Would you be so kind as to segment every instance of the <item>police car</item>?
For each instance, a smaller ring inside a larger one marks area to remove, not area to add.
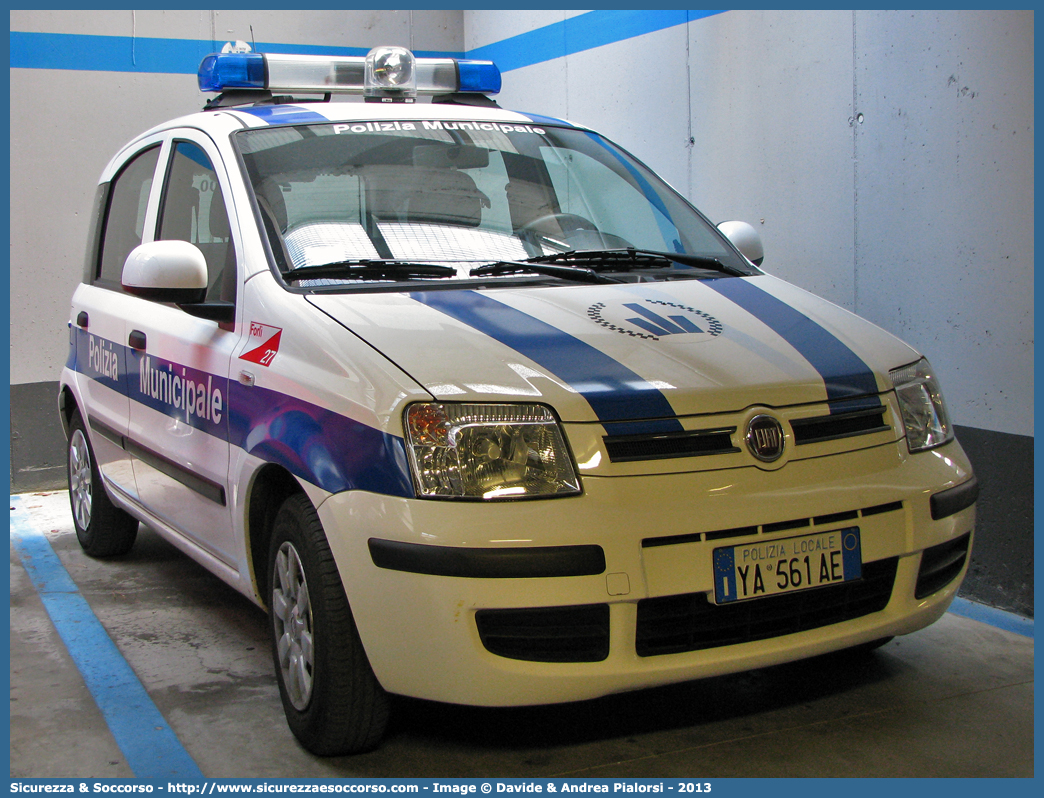
[[[305,748],[323,755],[375,747],[387,723],[389,693],[470,705],[505,706],[564,702],[771,665],[845,648],[870,647],[938,620],[955,595],[969,559],[978,483],[953,433],[934,370],[918,352],[872,324],[760,270],[761,244],[753,227],[735,221],[716,227],[639,161],[593,130],[561,120],[503,110],[493,101],[501,76],[492,62],[416,58],[406,49],[384,47],[356,59],[231,52],[207,56],[199,70],[200,88],[217,94],[202,112],[153,128],[122,148],[101,174],[83,281],[71,299],[69,359],[61,381],[60,413],[67,432],[70,498],[79,542],[92,557],[125,554],[143,522],[269,612],[274,662],[288,723]],[[343,93],[361,94],[366,102],[330,102]]]

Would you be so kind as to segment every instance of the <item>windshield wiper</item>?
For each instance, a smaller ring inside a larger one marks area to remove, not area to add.
[[[418,263],[405,261],[359,259],[352,259],[336,262],[298,267],[282,274],[284,280],[291,282],[308,279],[322,279],[326,278],[368,280],[386,280],[397,281],[421,278],[440,278],[456,276],[457,270],[451,266],[428,263]]]
[[[569,265],[545,262],[539,258],[535,258],[522,261],[499,261],[472,269],[469,273],[471,277],[497,276],[522,273],[532,273],[585,283],[611,283],[618,282],[598,273],[592,269]]]
[[[600,250],[572,250],[560,253],[536,256],[521,262],[528,264],[555,264],[564,263],[573,264],[582,263],[588,266],[588,270],[595,272],[608,271],[629,271],[633,269],[663,268],[666,262],[674,262],[696,268],[709,269],[736,276],[750,276],[748,273],[727,265],[715,257],[651,250],[629,247],[625,248]]]

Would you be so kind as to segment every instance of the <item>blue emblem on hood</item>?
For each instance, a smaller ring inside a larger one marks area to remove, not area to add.
[[[596,303],[589,308],[587,312],[592,321],[609,330],[637,338],[655,340],[668,336],[688,336],[688,341],[713,339],[722,333],[723,325],[719,320],[709,314],[688,306],[663,300],[644,299],[639,301],[610,306],[603,302]]]

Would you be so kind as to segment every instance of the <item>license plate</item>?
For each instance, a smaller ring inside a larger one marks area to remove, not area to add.
[[[715,603],[721,604],[804,590],[861,578],[861,549],[859,528],[853,527],[824,533],[718,548],[713,553]]]

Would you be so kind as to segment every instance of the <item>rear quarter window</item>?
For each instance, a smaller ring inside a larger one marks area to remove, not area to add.
[[[106,287],[120,287],[123,266],[127,257],[134,248],[142,243],[147,205],[154,178],[160,147],[156,145],[138,154],[122,168],[112,182],[106,216],[102,234],[99,264],[95,282]]]

